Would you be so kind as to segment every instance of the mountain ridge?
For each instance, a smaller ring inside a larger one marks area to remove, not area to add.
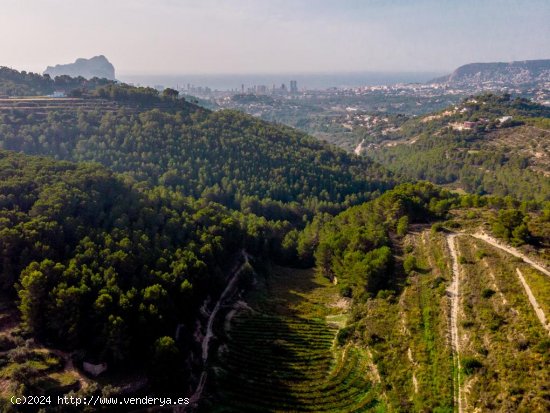
[[[431,83],[464,84],[491,82],[508,83],[518,85],[533,83],[546,82],[550,81],[550,59],[538,59],[536,60],[529,60],[505,62],[470,63],[461,66],[454,70],[451,74],[434,79]]]

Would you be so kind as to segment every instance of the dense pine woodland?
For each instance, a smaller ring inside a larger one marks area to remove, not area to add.
[[[139,190],[105,169],[95,165],[60,162],[1,151],[0,216],[1,274],[4,291],[14,297],[18,295],[23,319],[33,334],[42,339],[68,349],[84,347],[98,358],[123,362],[148,352],[156,339],[164,335],[172,335],[178,323],[190,323],[201,300],[223,282],[222,271],[241,247],[258,254],[267,253],[272,241],[274,246],[288,225],[230,211],[205,199],[195,200],[161,187]]]
[[[397,297],[424,265],[406,245],[411,228],[432,228],[432,235],[458,226],[452,216],[489,217],[491,232],[513,246],[550,247],[550,205],[544,201],[548,181],[533,178],[531,190],[543,194],[535,200],[520,202],[512,196],[482,196],[479,182],[466,187],[479,193],[465,196],[428,182],[404,182],[401,175],[447,182],[453,172],[442,152],[465,157],[448,142],[479,139],[473,135],[424,136],[422,162],[403,162],[391,172],[370,159],[352,155],[292,129],[262,121],[234,111],[212,112],[178,98],[176,91],[138,88],[95,80],[49,78],[1,68],[3,93],[25,95],[49,92],[64,82],[73,98],[62,100],[3,101],[0,111],[0,283],[3,308],[16,311],[21,324],[17,339],[2,335],[0,347],[16,355],[0,364],[2,378],[18,382],[18,391],[29,394],[37,389],[37,363],[18,369],[15,347],[25,340],[71,354],[74,362],[108,362],[110,378],[132,371],[146,377],[148,391],[173,394],[195,389],[204,368],[201,357],[205,318],[239,266],[246,269],[239,294],[260,289],[258,281],[275,267],[302,274],[311,271],[338,289],[339,298],[353,302],[350,319],[337,330],[334,350],[332,335],[336,327],[325,328],[324,320],[291,318],[294,328],[312,328],[324,337],[322,366],[332,360],[332,350],[361,361],[359,371],[363,381],[350,385],[344,370],[335,372],[332,380],[360,394],[372,362],[358,348],[348,354],[346,345],[372,346],[381,369],[387,369],[376,403],[384,403],[397,411],[411,411],[401,378],[394,379],[385,352],[396,352],[389,329],[372,335],[373,314],[381,310],[380,322],[387,322],[377,300],[392,309]],[[548,117],[542,108],[506,98],[496,103],[510,106],[515,116]],[[439,411],[452,411],[452,395],[427,395],[423,407],[441,406]],[[494,175],[495,192],[514,193],[516,183],[507,175]],[[262,349],[277,360],[284,360],[291,338]],[[379,153],[379,159],[390,164],[399,156],[407,157],[411,148]],[[444,296],[442,275],[434,281],[433,294]],[[280,334],[289,334],[281,318],[276,318]],[[302,406],[310,406],[312,394],[303,392]],[[366,409],[372,401],[357,399],[357,406]],[[488,169],[492,158],[484,158],[480,165]],[[256,332],[254,328],[240,331],[241,337]],[[326,411],[330,411],[332,397],[326,397]],[[428,166],[433,156],[441,163]],[[237,342],[238,351],[249,351]]]
[[[221,203],[229,207],[248,211],[278,219],[302,220],[303,215],[322,211],[333,212],[368,199],[394,185],[390,174],[372,161],[353,156],[289,128],[273,125],[234,111],[211,112],[188,103],[165,96],[156,96],[152,89],[109,86],[96,90],[94,97],[111,99],[122,104],[115,108],[94,108],[95,99],[91,98],[86,105],[79,106],[74,110],[64,108],[25,110],[16,108],[0,113],[0,148],[32,154],[41,154],[64,160],[99,162],[115,172],[123,173],[136,182],[147,186],[162,185],[185,195],[204,198]]]

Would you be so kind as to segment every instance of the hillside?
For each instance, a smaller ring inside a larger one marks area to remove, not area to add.
[[[140,190],[98,165],[76,164],[0,151],[0,277],[2,284],[0,319],[2,398],[6,398],[19,388],[34,394],[54,394],[70,381],[72,389],[93,392],[94,378],[81,373],[82,362],[107,363],[110,372],[102,379],[117,386],[127,380],[148,383],[149,388],[182,389],[193,381],[198,362],[190,358],[197,345],[192,335],[201,333],[200,310],[208,296],[218,294],[239,251],[245,249],[257,256],[278,254],[271,246],[280,245],[284,224],[267,222],[257,217],[230,211],[206,200],[194,200],[163,188]],[[173,336],[179,324],[183,327],[175,342]]]
[[[113,82],[106,79],[101,79],[95,78],[88,80],[82,77],[59,76],[54,79],[34,73],[28,72],[21,72],[5,67],[0,67],[0,98],[5,98],[17,96],[44,96],[53,94],[56,91],[69,95],[76,90],[79,95],[86,91],[92,91],[100,87],[113,83]]]
[[[550,149],[550,108],[536,104],[524,99],[513,99],[509,96],[484,95],[467,99],[459,104],[427,116],[402,121],[392,129],[370,135],[362,145],[363,152],[395,172],[410,179],[424,179],[472,193],[487,193],[499,195],[510,195],[523,199],[550,200],[550,177],[547,173]]]
[[[277,219],[301,220],[303,215],[318,211],[334,211],[370,198],[373,192],[385,190],[393,185],[393,179],[383,168],[369,160],[354,156],[290,128],[271,124],[234,111],[211,112],[171,96],[159,96],[156,90],[123,86],[109,86],[96,90],[93,95],[80,100],[9,100],[0,105],[0,148],[32,154],[41,154],[64,160],[98,162],[116,172],[125,173],[135,181],[148,185],[163,185],[195,197],[201,196],[234,208],[250,211]]]
[[[4,398],[23,385],[26,393],[53,394],[71,389],[84,398],[93,394],[124,394],[124,386],[156,392],[188,395],[201,411],[324,411],[329,412],[428,409],[451,411],[459,399],[463,405],[492,409],[523,408],[531,412],[548,407],[543,383],[547,382],[545,333],[528,300],[512,283],[522,282],[514,273],[518,267],[544,313],[550,308],[548,278],[528,262],[520,263],[482,236],[478,247],[463,242],[487,223],[502,244],[520,246],[513,250],[547,264],[540,252],[550,247],[548,206],[533,203],[521,205],[511,199],[456,195],[428,183],[402,185],[365,204],[355,206],[334,217],[321,213],[301,231],[286,223],[270,222],[253,215],[229,210],[203,199],[197,201],[162,187],[149,189],[137,186],[97,165],[76,164],[0,151],[0,239],[3,288],[0,334]],[[482,344],[454,346],[449,340],[449,308],[458,308],[457,340],[468,344],[470,331],[481,331],[487,339]],[[462,301],[449,301],[454,262],[470,275],[457,287]],[[107,362],[108,371],[97,380],[82,372],[82,362]],[[454,258],[447,248],[448,234],[455,234],[459,258]],[[481,264],[494,271],[494,280],[477,274]],[[470,301],[481,310],[471,312]],[[501,363],[510,357],[515,363]]]
[[[549,248],[548,204],[541,215],[541,205],[531,204],[531,211],[522,215],[519,203],[497,197],[459,196],[427,183],[414,185],[402,185],[372,201],[349,209],[336,216],[315,220],[297,235],[290,233],[282,244],[295,251],[294,265],[315,260],[314,270],[262,265],[256,261],[246,279],[249,288],[233,292],[232,299],[226,299],[214,329],[219,341],[211,353],[215,359],[209,365],[206,392],[212,396],[199,406],[205,411],[343,412],[412,411],[544,411],[548,409],[548,330],[543,317],[550,308],[548,257],[524,241],[538,239]],[[514,237],[496,240],[480,231],[490,230],[503,236],[499,229],[514,215],[520,215],[520,222],[512,225]],[[520,239],[522,222],[528,222],[526,239]]]
[[[89,59],[79,58],[74,63],[66,64],[60,64],[53,66],[48,66],[44,73],[53,78],[60,76],[81,77],[88,79],[96,78],[112,80],[116,80],[115,75],[115,69],[105,56],[99,55]]]
[[[453,85],[471,85],[488,83],[501,84],[506,84],[518,86],[524,86],[536,84],[542,84],[550,82],[550,59],[544,60],[536,60],[518,61],[507,63],[500,62],[490,63],[472,63],[461,66],[449,75],[434,80],[433,82],[440,83],[445,83]]]
[[[548,392],[544,383],[548,381],[548,327],[539,313],[548,309],[550,285],[547,257],[538,254],[522,240],[509,238],[497,241],[480,232],[490,230],[508,237],[500,228],[513,216],[519,216],[511,228],[528,224],[524,232],[513,229],[516,236],[538,237],[548,247],[548,214],[534,210],[525,215],[517,210],[518,203],[507,204],[495,197],[459,197],[426,184],[400,186],[374,201],[350,209],[323,223],[314,238],[308,228],[301,234],[307,240],[315,240],[316,271],[336,280],[342,295],[353,300],[346,326],[338,331],[338,343],[364,350],[375,364],[379,385],[372,396],[384,405],[386,411],[528,411],[544,411],[548,409]],[[523,246],[519,249],[505,247],[511,243]],[[520,274],[530,274],[523,282]],[[527,256],[534,251],[537,258]],[[474,201],[478,208],[470,207]]]

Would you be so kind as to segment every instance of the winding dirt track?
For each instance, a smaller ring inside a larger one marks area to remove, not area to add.
[[[447,243],[451,257],[452,265],[452,281],[447,292],[447,293],[451,300],[450,326],[451,332],[451,344],[453,353],[454,365],[457,367],[455,380],[456,386],[456,390],[454,393],[455,403],[458,413],[463,413],[462,396],[462,392],[460,380],[460,364],[459,349],[458,326],[457,327],[458,316],[460,284],[460,271],[455,241],[457,234],[451,234],[446,237]]]
[[[475,238],[480,239],[492,245],[521,259],[533,267],[546,275],[550,277],[550,271],[541,265],[531,259],[516,249],[502,244],[494,238],[484,233],[469,234]]]
[[[190,398],[189,405],[194,408],[199,401],[205,386],[207,377],[207,364],[209,353],[209,346],[211,338],[214,336],[212,328],[221,305],[229,294],[233,292],[236,283],[239,275],[249,261],[249,255],[242,249],[241,254],[244,259],[243,263],[233,270],[233,274],[225,289],[221,295],[215,306],[210,314],[208,321],[206,334],[202,342],[202,357],[204,369],[201,375],[196,389],[193,395]]]

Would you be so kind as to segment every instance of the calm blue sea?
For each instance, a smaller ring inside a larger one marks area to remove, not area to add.
[[[123,82],[144,86],[157,86],[186,88],[188,84],[197,87],[209,87],[213,90],[240,90],[242,85],[246,88],[256,85],[264,85],[270,88],[274,85],[279,88],[283,82],[288,89],[290,80],[296,80],[299,89],[305,88],[310,90],[314,89],[321,90],[333,87],[352,87],[382,85],[389,85],[399,83],[422,83],[444,74],[441,73],[417,72],[394,72],[390,73],[378,72],[355,72],[353,73],[304,73],[294,74],[290,73],[278,74],[241,74],[199,75],[129,75],[121,74],[116,77]]]

